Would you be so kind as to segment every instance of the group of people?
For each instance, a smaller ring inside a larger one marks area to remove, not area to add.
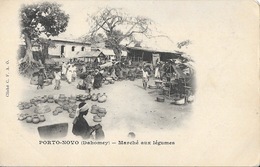
[[[74,81],[76,80],[77,73],[77,69],[75,65],[73,64],[63,62],[62,66],[55,66],[52,70],[51,68],[51,73],[50,71],[52,77],[50,77],[48,78],[54,79],[55,83],[54,90],[59,90],[61,87],[61,80],[62,78],[66,79],[69,84]],[[47,81],[48,77],[46,73],[45,67],[43,66],[41,67],[39,67],[38,76],[38,80],[37,89],[43,89],[44,83]]]
[[[62,67],[62,75],[65,76],[69,84],[74,81],[75,81],[77,75],[76,71],[77,73],[77,67],[73,64],[63,62]]]

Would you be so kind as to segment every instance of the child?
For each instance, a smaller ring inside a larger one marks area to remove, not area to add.
[[[148,80],[149,82],[149,75],[146,69],[144,69],[146,70],[142,69],[143,75],[143,86],[146,91],[147,85]]]
[[[58,67],[57,69],[56,67],[56,71],[54,71],[54,73],[55,85],[54,90],[59,90],[60,88],[61,73],[61,72]]]
[[[43,89],[43,87],[45,76],[43,70],[44,69],[40,69],[39,73],[38,74],[38,84],[37,89]]]

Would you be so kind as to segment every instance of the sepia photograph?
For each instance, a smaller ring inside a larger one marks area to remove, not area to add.
[[[7,166],[179,166],[258,166],[260,162],[259,113],[259,7],[258,1],[219,1],[215,0],[185,1],[170,0],[166,1],[149,0],[137,1],[101,0],[95,1],[71,0],[41,1],[33,0],[31,1],[1,1],[1,12],[1,61],[1,101],[3,108],[3,115],[0,121],[2,125],[0,141],[0,165]]]

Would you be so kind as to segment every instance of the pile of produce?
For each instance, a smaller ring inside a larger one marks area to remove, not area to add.
[[[164,102],[165,100],[165,98],[163,97],[157,97],[156,101],[157,100],[159,102]]]
[[[60,113],[64,112],[63,111],[63,108],[60,106],[58,106],[58,108],[57,106],[53,112],[53,115],[56,116]]]
[[[95,94],[94,92],[91,96],[91,100],[94,101],[99,101],[97,102],[102,103],[106,102],[107,98],[107,96],[104,92],[101,96],[101,93]]]
[[[104,92],[103,95],[99,95],[98,98],[98,102],[101,103],[106,102],[107,98],[107,96]]]
[[[115,80],[111,77],[106,77],[104,80],[104,84],[106,85],[110,84],[114,84],[115,82]]]
[[[40,114],[46,113],[51,111],[51,109],[49,105],[48,104],[40,103],[41,104],[37,104],[36,108],[34,110],[35,113]]]
[[[31,123],[38,124],[38,123],[46,121],[45,117],[44,115],[40,115],[34,114],[35,115],[24,114],[20,114],[18,118],[18,120],[22,121],[25,120],[26,120],[27,123]]]
[[[102,117],[106,117],[105,116],[107,112],[105,108],[101,108],[96,105],[92,105],[90,113],[91,111],[91,113],[96,115],[93,116],[93,121],[96,122],[101,122],[102,121]]]
[[[26,122],[31,123],[29,122],[38,123],[44,121],[45,121],[45,117],[37,114],[44,114],[50,112],[51,112],[51,110],[54,117],[58,115],[64,111],[68,112],[70,118],[74,118],[76,114],[76,110],[78,107],[77,102],[82,102],[88,100],[95,101],[100,103],[104,103],[107,99],[107,95],[105,93],[101,94],[102,93],[97,93],[89,94],[91,93],[87,93],[85,94],[81,94],[74,96],[67,96],[64,94],[54,95],[50,95],[38,96],[31,99],[30,102],[22,102],[18,104],[18,108],[21,110],[28,109],[34,106],[36,107],[32,110],[36,115],[22,114],[20,114],[18,119],[21,120],[26,120]],[[99,108],[97,105],[95,110],[95,105],[93,105],[92,108],[91,112],[92,114],[96,114],[94,120],[95,121],[99,123],[106,114],[106,110],[103,108]],[[51,106],[51,102],[54,105],[59,105],[52,111],[52,110],[50,106]]]
[[[49,103],[54,103],[54,96],[53,95],[49,95],[47,101]]]
[[[18,104],[18,108],[21,110],[28,109],[32,107],[33,105],[31,103],[25,102],[21,102]]]

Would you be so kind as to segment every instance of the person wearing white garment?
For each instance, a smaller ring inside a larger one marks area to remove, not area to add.
[[[160,64],[158,63],[156,64],[155,73],[155,78],[159,79],[160,77],[160,69],[159,71],[160,67]]]
[[[73,63],[72,68],[72,81],[75,81],[76,79],[77,73],[76,75],[77,68]]]
[[[66,75],[67,70],[67,66],[65,62],[63,62],[62,67],[62,75]]]
[[[68,66],[67,75],[66,73],[68,83],[70,84],[72,82],[73,70],[72,66],[70,63]]]
[[[143,86],[146,91],[147,85],[148,80],[149,82],[149,75],[146,69],[142,69],[143,77],[142,82],[143,80]]]

